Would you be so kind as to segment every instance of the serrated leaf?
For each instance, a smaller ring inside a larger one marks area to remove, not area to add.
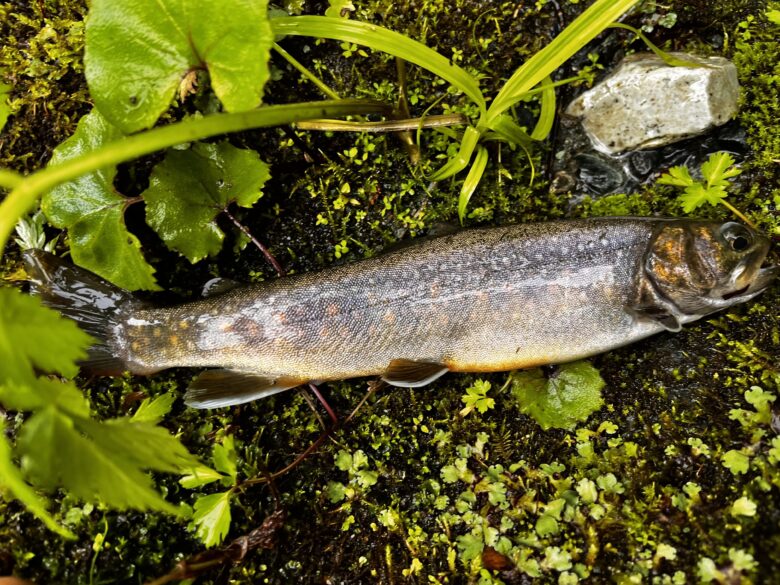
[[[173,150],[168,152],[164,161],[156,166],[152,174],[149,187],[143,194],[146,204],[147,223],[154,228],[169,247],[180,252],[193,263],[207,256],[216,254],[221,248],[224,234],[217,224],[216,218],[232,201],[243,207],[251,207],[262,195],[262,187],[270,176],[268,165],[253,151],[239,149],[226,142],[216,144],[197,143],[191,149],[183,151]]]
[[[722,186],[715,186],[708,188],[701,183],[697,182],[692,185],[685,188],[685,192],[678,197],[685,212],[689,213],[706,203],[716,205],[728,195]]]
[[[224,476],[218,472],[205,466],[199,466],[194,469],[189,474],[184,476],[179,480],[179,484],[186,488],[191,489],[205,485],[213,482],[222,480]]]
[[[0,402],[8,408],[20,411],[35,411],[50,405],[56,406],[62,410],[72,415],[86,417],[90,414],[89,404],[82,392],[74,384],[44,377],[39,377],[20,383],[13,381],[0,385]]]
[[[154,269],[144,260],[138,238],[127,230],[123,217],[129,200],[116,192],[113,186],[116,168],[112,166],[81,176],[73,181],[57,186],[43,197],[42,208],[49,222],[57,227],[68,229],[72,257],[75,263],[128,290],[160,290],[153,277]],[[60,164],[123,138],[123,134],[104,119],[97,111],[93,110],[80,120],[75,134],[54,149],[51,164]]]
[[[109,506],[120,509],[158,510],[177,515],[178,509],[165,501],[153,487],[150,477],[141,470],[146,469],[173,471],[195,467],[197,463],[178,442],[163,429],[142,423],[131,423],[127,418],[101,423],[93,420],[69,417],[55,407],[49,406],[35,413],[22,427],[18,443],[24,471],[41,486],[52,488],[62,486],[78,498],[88,501],[99,501]]]
[[[152,424],[157,424],[170,412],[175,398],[172,394],[163,394],[153,399],[149,398],[145,398],[137,410],[131,418],[131,422],[144,422]]]
[[[718,186],[724,188],[729,185],[728,179],[740,174],[742,172],[737,167],[733,166],[735,162],[732,156],[726,152],[717,152],[710,155],[708,159],[701,167],[702,175],[707,182],[707,186],[710,188]]]
[[[68,377],[76,376],[79,369],[75,362],[86,357],[86,349],[91,343],[91,338],[77,327],[74,322],[60,316],[56,311],[42,306],[38,298],[27,296],[11,288],[4,287],[0,289],[0,386],[9,382],[20,383],[34,381],[33,368],[50,373],[58,373]]]
[[[150,127],[169,106],[178,91],[184,95],[190,89],[194,73],[200,69],[208,69],[213,89],[227,111],[244,111],[260,105],[264,85],[269,77],[268,59],[274,38],[267,16],[267,0],[137,0],[121,2],[114,0],[93,0],[86,26],[85,73],[92,96],[98,109],[114,124],[127,133]]]
[[[231,435],[226,435],[221,444],[215,444],[213,447],[213,458],[214,464],[217,470],[225,474],[232,479],[235,484],[237,473],[237,454],[235,448],[234,437]]]
[[[208,495],[198,498],[194,504],[194,510],[193,521],[197,528],[195,532],[207,548],[220,544],[228,533],[231,521],[230,502],[230,491]]]
[[[58,524],[46,509],[46,502],[36,494],[34,490],[23,480],[21,472],[12,461],[11,448],[4,435],[4,421],[0,417],[0,485],[23,504],[32,513],[37,517],[51,530],[66,538],[75,539],[75,535],[64,527]]]
[[[657,182],[660,184],[676,186],[682,187],[686,187],[694,184],[694,181],[687,167],[683,166],[675,166],[670,168],[668,172],[662,175],[659,178]]]
[[[603,404],[601,390],[604,386],[604,382],[596,368],[586,361],[580,361],[560,366],[557,372],[547,379],[540,368],[512,373],[512,393],[519,402],[521,411],[532,416],[543,429],[555,428],[572,429],[577,422],[583,421]]]

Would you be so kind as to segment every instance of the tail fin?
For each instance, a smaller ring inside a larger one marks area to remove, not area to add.
[[[80,328],[97,340],[88,352],[88,358],[80,364],[92,373],[110,375],[121,373],[127,369],[121,357],[120,344],[117,336],[124,315],[129,307],[141,304],[127,292],[94,275],[42,250],[33,249],[24,252],[24,259],[31,285],[31,292],[40,296],[44,304],[76,322]]]

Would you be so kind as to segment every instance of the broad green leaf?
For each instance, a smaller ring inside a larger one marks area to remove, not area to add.
[[[749,456],[742,452],[737,450],[731,450],[723,454],[722,459],[723,465],[730,470],[733,475],[744,474],[748,472],[750,461]]]
[[[216,144],[196,143],[192,148],[184,151],[172,150],[167,153],[165,160],[156,166],[152,174],[149,187],[143,194],[146,204],[147,223],[154,228],[168,246],[178,251],[194,263],[209,255],[216,254],[221,248],[224,234],[217,224],[216,218],[232,201],[243,207],[251,207],[262,195],[262,187],[270,176],[269,168],[254,151],[239,149],[226,142]]]
[[[0,131],[1,133],[11,113],[10,104],[9,106],[8,98],[13,87],[0,81]],[[2,71],[0,71],[0,76],[2,75]]]
[[[231,491],[208,495],[198,498],[194,504],[194,512],[193,521],[197,528],[196,533],[206,547],[211,547],[221,543],[229,530],[231,520],[230,503]]]
[[[668,172],[659,177],[657,182],[660,184],[682,187],[686,187],[694,184],[694,181],[690,174],[689,170],[684,166],[675,166],[670,168]]]
[[[115,165],[81,176],[73,181],[57,186],[43,197],[42,208],[49,222],[57,227],[68,229],[72,257],[75,263],[128,290],[146,289],[151,290],[159,289],[153,277],[154,269],[144,260],[138,238],[127,230],[124,220],[124,214],[129,201],[114,189],[113,183],[116,172]],[[96,150],[107,144],[123,139],[123,134],[94,110],[79,121],[76,133],[56,148],[50,164],[56,165]]]
[[[729,184],[728,179],[736,176],[740,174],[741,170],[735,166],[733,166],[735,162],[733,158],[729,153],[721,151],[711,154],[706,162],[702,164],[701,168],[702,174],[707,183],[708,187],[720,186],[726,188]]]
[[[212,88],[227,111],[245,111],[260,105],[264,86],[269,76],[268,59],[274,38],[267,18],[267,0],[131,0],[93,0],[86,26],[85,73],[95,105],[107,119],[127,133],[151,127],[168,107],[178,91],[184,95],[191,89],[197,70],[205,69],[209,72]]]
[[[217,470],[227,475],[235,482],[237,475],[237,456],[234,439],[233,435],[227,435],[223,440],[222,444],[215,444],[213,448],[213,458],[214,464]]]
[[[713,205],[717,205],[722,199],[726,198],[727,194],[724,187],[718,185],[708,188],[700,182],[696,182],[685,188],[685,191],[679,198],[685,212],[689,213],[706,203]]]
[[[0,402],[7,408],[22,411],[35,411],[50,405],[56,406],[70,415],[88,417],[90,413],[89,404],[84,395],[72,382],[62,382],[58,380],[45,377],[37,377],[21,383],[11,381],[0,385]]]
[[[51,530],[68,539],[76,539],[74,535],[64,527],[58,524],[46,509],[46,502],[36,494],[34,490],[23,480],[21,472],[12,461],[11,447],[8,443],[4,433],[4,419],[0,416],[0,485],[23,504],[33,514],[37,517]]]
[[[198,464],[178,442],[163,429],[142,423],[132,423],[125,419],[103,423],[88,419],[71,418],[52,405],[35,413],[23,426],[19,436],[18,446],[22,454],[22,468],[37,484],[52,488],[61,486],[77,497],[87,501],[99,501],[111,507],[121,509],[132,508],[142,510],[152,509],[178,515],[179,510],[164,500],[154,489],[150,477],[141,469],[156,469],[167,471],[190,469]]]
[[[532,416],[544,430],[555,428],[572,429],[577,422],[583,421],[603,404],[601,390],[604,386],[604,382],[596,368],[586,361],[580,361],[561,366],[549,379],[538,369],[516,372],[511,375],[513,394],[520,404],[521,411]]]
[[[86,349],[90,344],[91,338],[79,329],[74,322],[60,316],[56,311],[42,306],[39,299],[25,295],[14,289],[1,286],[0,291],[0,386],[10,381],[16,383],[29,382],[34,378],[33,367],[48,373],[58,373],[68,377],[76,376],[79,369],[75,362],[86,357]]]
[[[173,394],[163,394],[153,399],[149,398],[145,398],[137,410],[131,418],[131,422],[144,422],[152,424],[157,424],[170,412],[175,398]]]
[[[225,476],[212,469],[205,466],[199,466],[195,468],[188,474],[182,477],[179,481],[180,485],[186,488],[191,489],[212,483],[212,482],[222,480]]]
[[[424,68],[444,79],[475,102],[481,111],[485,112],[485,99],[480,89],[478,80],[461,68],[455,65],[451,61],[425,45],[406,36],[373,24],[344,19],[335,19],[323,16],[274,17],[271,21],[274,34],[282,36],[287,35],[296,35],[332,39],[367,46],[375,50],[384,52],[400,58]]]
[[[488,153],[486,148],[478,145],[476,155],[462,186],[458,202],[458,214],[461,225],[465,217],[467,206],[483,175],[488,161]]]
[[[770,9],[765,12],[765,15],[770,22],[776,25],[780,25],[780,10]]]

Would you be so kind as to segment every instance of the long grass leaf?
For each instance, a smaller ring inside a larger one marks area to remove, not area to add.
[[[495,118],[515,104],[528,91],[541,82],[590,41],[635,4],[639,0],[598,0],[568,26],[547,46],[522,65],[506,83],[494,100],[480,124],[480,130],[491,127]]]
[[[484,114],[486,106],[485,99],[475,78],[432,49],[403,35],[376,25],[346,19],[317,16],[296,16],[270,19],[275,35],[296,35],[330,39],[362,45],[396,56],[426,69],[444,79],[475,102]]]
[[[459,151],[456,156],[451,159],[441,168],[430,177],[430,181],[440,181],[456,174],[465,169],[469,162],[480,138],[480,134],[473,126],[468,126],[464,133]]]
[[[467,207],[471,197],[476,189],[484,173],[488,159],[488,153],[485,147],[479,146],[472,165],[462,186],[458,202],[458,213],[461,224],[463,223]]]
[[[532,139],[538,141],[544,140],[548,136],[552,129],[556,112],[556,97],[551,78],[548,76],[542,84],[543,88],[541,98],[541,109],[538,121],[534,129],[531,134]]]

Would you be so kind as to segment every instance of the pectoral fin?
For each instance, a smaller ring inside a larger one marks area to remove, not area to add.
[[[198,375],[189,386],[184,398],[187,405],[196,408],[215,408],[240,404],[267,397],[302,384],[305,381],[285,378],[271,378],[258,374],[229,370],[207,370]]]
[[[392,360],[385,372],[380,378],[392,386],[414,388],[424,386],[434,381],[449,371],[447,367],[439,363],[408,360],[404,359]]]
[[[681,330],[682,326],[676,315],[675,315],[670,312],[654,307],[649,307],[645,308],[639,308],[634,310],[635,314],[641,318],[654,321],[660,324],[669,331],[673,332],[677,332]]]

